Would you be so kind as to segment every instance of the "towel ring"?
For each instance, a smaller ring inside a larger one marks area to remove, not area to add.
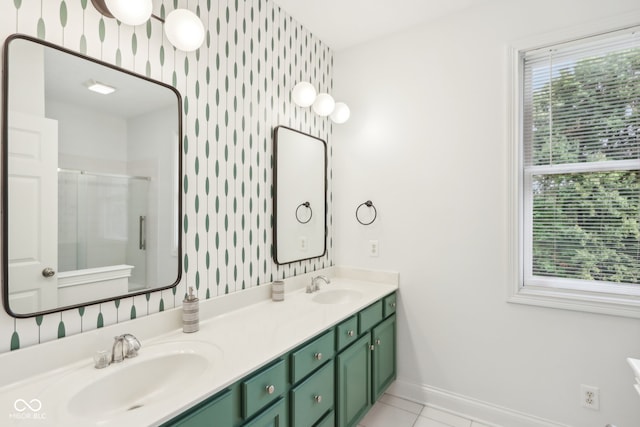
[[[359,223],[363,225],[369,225],[373,223],[376,220],[377,216],[377,210],[373,204],[370,200],[366,200],[368,201],[364,202],[357,207],[356,212],[356,218]],[[373,219],[371,219],[371,221],[364,223],[359,217],[359,213],[360,209],[364,206],[369,207],[369,208],[373,208],[374,214]]]
[[[308,223],[311,219],[313,214],[312,210],[310,206],[310,202],[306,202],[302,203],[297,207],[295,215],[296,215],[296,218],[299,223],[304,224]],[[309,211],[309,218],[305,221],[301,220],[299,215],[299,211],[301,207],[306,207]]]

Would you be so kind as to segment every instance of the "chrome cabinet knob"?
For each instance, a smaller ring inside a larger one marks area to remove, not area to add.
[[[374,345],[370,345],[369,349],[372,351],[376,350],[375,349],[375,346]]]
[[[268,385],[270,386],[266,386],[266,390],[268,394],[273,394],[275,391],[275,386],[273,385]]]
[[[379,339],[377,339],[376,342],[377,345],[380,345],[381,344],[381,340]]]
[[[320,403],[322,402],[322,397],[321,395],[318,395],[314,396],[314,401],[319,404]]]
[[[55,275],[55,270],[49,267],[42,269],[42,276],[46,277],[44,278],[49,278]]]
[[[353,330],[349,330],[347,333],[347,334],[349,337],[353,337],[354,336],[354,332]]]
[[[390,302],[390,306],[393,308],[397,307],[396,306],[396,302],[392,302],[391,304]]]
[[[321,360],[323,356],[322,357],[322,353],[319,352],[314,354],[314,358],[317,360]]]

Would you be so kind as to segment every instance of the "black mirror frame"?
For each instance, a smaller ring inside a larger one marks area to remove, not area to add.
[[[289,127],[280,125],[273,129],[274,158],[273,179],[273,256],[274,262],[278,265],[284,265],[313,259],[322,257],[326,255],[327,251],[327,190],[328,186],[327,182],[328,150],[327,143],[321,139]],[[318,255],[306,258],[297,259],[285,262],[278,261],[277,242],[277,235],[278,231],[277,224],[277,211],[278,189],[277,183],[278,167],[278,140],[277,135],[280,128],[289,130],[313,139],[320,141],[324,146],[324,203],[323,246],[323,252]]]
[[[37,43],[97,64],[161,86],[172,91],[176,95],[178,110],[178,184],[182,183],[183,166],[182,143],[183,135],[182,98],[180,92],[172,86],[102,61],[42,40],[23,34],[16,33],[7,37],[3,45],[2,82],[2,158],[1,162],[2,172],[2,282],[2,297],[5,310],[9,315],[15,318],[28,318],[75,309],[91,305],[99,304],[124,298],[128,298],[173,288],[180,283],[182,276],[182,232],[178,232],[178,268],[176,280],[173,284],[148,290],[138,291],[116,296],[58,308],[25,314],[12,312],[9,305],[8,249],[8,178],[7,174],[8,160],[8,100],[9,80],[8,76],[9,64],[9,45],[11,41],[21,39]],[[178,218],[180,230],[180,225],[183,213],[183,199],[182,192],[178,191]]]

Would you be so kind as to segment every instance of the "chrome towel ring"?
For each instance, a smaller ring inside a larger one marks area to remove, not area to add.
[[[369,225],[373,223],[376,219],[377,217],[377,210],[373,204],[372,201],[368,200],[367,201],[362,203],[356,208],[356,213],[355,211],[357,221],[361,224],[364,225]],[[360,209],[365,206],[371,209],[372,207],[373,211],[373,218],[368,222],[363,222],[360,218]]]
[[[307,201],[302,203],[297,207],[295,214],[296,218],[299,223],[304,224],[308,223],[311,219],[313,214],[312,209],[310,205],[310,202]],[[307,208],[308,212],[309,210],[309,218],[303,221],[300,217],[300,210],[302,207]]]

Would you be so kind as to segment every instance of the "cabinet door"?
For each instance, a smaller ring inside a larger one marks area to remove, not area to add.
[[[372,361],[373,371],[372,380],[373,384],[372,395],[372,402],[375,402],[396,377],[396,345],[395,341],[396,321],[396,316],[393,315],[372,330],[372,339],[374,347],[372,354]]]
[[[336,419],[338,427],[349,427],[356,426],[358,422],[371,407],[370,399],[371,393],[371,365],[370,334],[366,334],[336,357],[336,376],[337,383],[336,394]]]

